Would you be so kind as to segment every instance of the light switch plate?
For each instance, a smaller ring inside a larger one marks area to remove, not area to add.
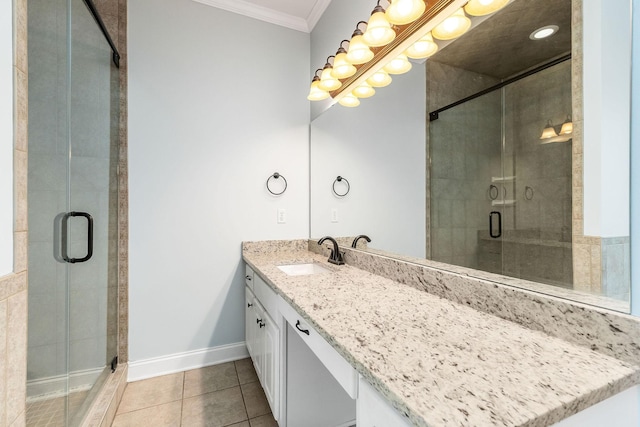
[[[280,224],[285,224],[286,222],[286,210],[281,208],[277,210],[277,223]]]
[[[338,214],[337,209],[333,208],[331,212],[331,222],[333,223],[337,223],[338,221]]]

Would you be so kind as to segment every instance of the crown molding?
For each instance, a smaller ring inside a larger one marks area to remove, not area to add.
[[[307,19],[308,32],[311,32],[320,19],[323,14],[330,4],[332,0],[317,0],[314,6]]]
[[[192,0],[200,3],[267,22],[302,32],[309,33],[312,28],[306,20],[300,17],[278,11],[258,5],[253,4],[243,0]],[[320,12],[320,16],[330,1],[331,0],[319,0],[318,3],[327,3]],[[316,13],[317,3],[312,12],[312,15]],[[316,23],[319,16],[316,18]]]

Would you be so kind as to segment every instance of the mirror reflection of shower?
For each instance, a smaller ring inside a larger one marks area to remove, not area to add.
[[[429,136],[431,163],[431,259],[443,262],[534,281],[572,287],[571,204],[572,192],[571,139],[554,143],[542,143],[539,135],[547,117],[564,118],[571,109],[571,61],[564,60],[481,96],[469,100],[438,114],[438,119],[430,121]],[[426,72],[449,77],[453,80],[486,83],[490,78],[474,76],[469,71],[430,61]],[[554,93],[551,97],[540,96],[546,93]]]

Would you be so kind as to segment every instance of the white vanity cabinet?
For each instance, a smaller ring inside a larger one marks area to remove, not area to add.
[[[245,325],[246,345],[253,362],[255,369],[268,401],[275,419],[279,420],[279,415],[280,351],[280,332],[277,323],[273,320],[279,317],[273,301],[277,301],[277,296],[259,276],[254,274],[252,270],[247,266],[245,294]]]
[[[280,311],[285,321],[283,336],[286,335],[286,427],[339,427],[356,426],[357,373],[354,368],[310,325],[287,303],[281,298],[280,303]]]
[[[358,391],[359,393],[357,403],[357,427],[411,427],[412,425],[407,418],[401,415],[388,403],[386,399],[369,384],[361,375],[359,378]]]

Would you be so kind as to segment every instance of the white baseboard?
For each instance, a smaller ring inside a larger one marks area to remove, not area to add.
[[[245,342],[231,344],[222,346],[208,348],[137,361],[129,361],[128,382],[140,380],[173,373],[204,367],[241,359],[249,357]]]
[[[63,375],[31,380],[27,381],[27,401],[31,402],[54,397],[64,396],[75,391],[80,391],[90,389],[104,370],[105,366],[100,368],[73,372],[69,376]]]

